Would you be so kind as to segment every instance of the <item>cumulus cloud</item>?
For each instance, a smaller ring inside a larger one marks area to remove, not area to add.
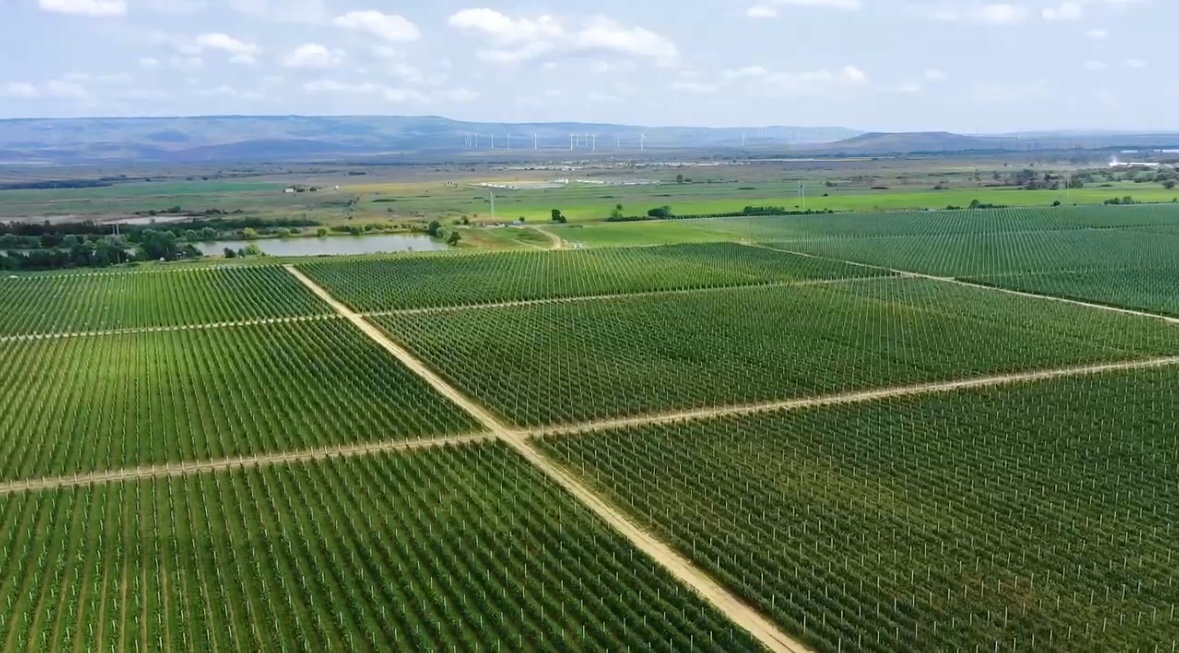
[[[348,12],[333,19],[332,24],[338,27],[367,33],[389,42],[417,41],[421,35],[419,28],[413,23],[399,15],[386,14],[373,10]]]
[[[126,15],[128,6],[124,0],[38,0],[39,7],[45,11],[64,14],[88,16],[93,17],[112,17]]]
[[[1106,40],[1110,37],[1108,31],[1104,29],[1095,28],[1086,31],[1085,34],[1087,38],[1094,40]]]
[[[1137,58],[1127,58],[1124,63],[1127,67],[1132,68],[1139,69],[1144,68],[1148,66],[1148,62],[1144,60]]]
[[[234,55],[242,55],[253,56],[258,54],[261,50],[257,45],[241,41],[223,33],[209,33],[198,36],[195,42],[197,47],[203,50],[219,50]]]
[[[153,57],[144,57],[139,60],[139,67],[145,70],[154,70],[159,68],[163,65],[159,60]]]
[[[746,16],[753,18],[775,18],[779,15],[777,10],[775,7],[768,5],[755,5],[746,10]]]
[[[526,62],[546,57],[600,55],[615,55],[650,61],[658,65],[671,65],[678,58],[678,51],[674,43],[662,36],[641,27],[627,27],[607,18],[599,18],[571,29],[554,17],[542,16],[535,18],[512,18],[491,9],[467,9],[452,15],[448,22],[452,28],[475,35],[488,41],[493,47],[479,52],[480,59],[493,63],[510,64]]]
[[[669,84],[669,88],[674,91],[695,94],[711,94],[721,91],[721,86],[717,84],[691,81],[675,81]]]
[[[938,69],[929,69],[924,73],[924,77],[927,81],[934,82],[939,82],[944,81],[949,78],[944,72]]]
[[[324,69],[337,67],[343,63],[346,57],[346,53],[336,49],[330,49],[323,45],[314,43],[308,43],[298,47],[283,59],[283,64],[288,67],[296,68]]]

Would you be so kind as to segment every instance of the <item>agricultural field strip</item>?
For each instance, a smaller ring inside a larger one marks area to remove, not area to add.
[[[786,411],[869,402],[885,399],[1034,382],[1069,377],[1088,376],[1112,372],[1179,366],[1179,356],[1143,360],[1080,366],[898,387],[892,387],[834,395],[777,401],[738,406],[707,408],[587,422],[580,424],[534,429],[527,433],[528,438],[579,434],[637,426],[658,425],[698,419],[747,415],[776,411]]]
[[[1026,292],[985,284],[972,282],[957,278],[932,275],[830,257],[804,253],[763,244],[741,243],[751,247],[758,247],[815,259],[837,262],[864,268],[887,271],[904,278],[918,278],[1007,294],[1021,297],[1058,302],[1162,321],[1171,324],[1179,325],[1179,318],[1172,317],[1136,310],[1082,301],[1049,295]]]
[[[0,336],[0,343],[26,341],[33,341],[72,338],[110,336],[136,334],[242,327],[340,319],[340,315],[330,314],[297,316],[275,318],[266,318],[201,324],[146,327],[132,327],[117,329],[74,332],[28,334]]]
[[[785,634],[774,624],[666,544],[641,528],[627,516],[601,498],[574,476],[545,456],[528,441],[527,434],[510,429],[491,413],[448,383],[407,350],[392,341],[384,332],[339,301],[292,265],[283,267],[311,291],[390,353],[442,395],[452,401],[481,423],[491,434],[508,445],[626,538],[637,548],[655,560],[677,579],[697,592],[737,625],[746,630],[771,651],[787,653],[809,653],[810,649]]]
[[[450,445],[489,442],[495,438],[487,434],[472,434],[417,440],[398,440],[327,447],[291,452],[280,452],[196,462],[183,462],[37,479],[0,483],[0,496],[14,493],[96,485],[119,482],[178,477],[260,467],[272,465],[305,463],[324,460],[365,456],[398,451],[408,451]]]
[[[601,301],[605,300],[702,294],[729,291],[740,288],[800,287],[834,285],[849,283],[876,281],[895,278],[887,275],[874,275],[874,276],[782,282],[756,283],[740,285],[632,292],[510,301],[484,304],[469,304],[454,306],[439,306],[409,309],[396,309],[392,310],[360,313],[363,317],[384,317],[402,315],[436,314],[470,310],[509,308],[544,305]]]

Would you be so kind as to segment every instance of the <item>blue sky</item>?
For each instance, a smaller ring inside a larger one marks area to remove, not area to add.
[[[486,121],[595,121],[658,125],[836,125],[875,130],[948,130],[966,132],[1085,128],[1179,130],[1174,111],[1179,85],[1168,79],[1174,27],[1179,24],[1179,3],[1172,0],[1051,0],[996,2],[955,0],[439,0],[0,0],[0,117],[45,117],[226,114],[432,114]]]

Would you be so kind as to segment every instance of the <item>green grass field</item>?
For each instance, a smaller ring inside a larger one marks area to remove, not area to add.
[[[1179,637],[1175,515],[1179,507],[1174,424],[1179,372],[1167,370],[1052,381],[1020,387],[888,400],[859,405],[641,427],[583,436],[558,436],[544,440],[545,449],[781,624],[819,650],[1149,651],[1170,649]]]
[[[755,651],[755,643],[645,558],[502,445],[485,445],[191,477],[0,497],[0,514],[6,527],[0,535],[0,644],[6,650],[399,651],[551,651],[556,650]]]

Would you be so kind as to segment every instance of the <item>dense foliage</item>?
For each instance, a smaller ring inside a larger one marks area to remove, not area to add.
[[[265,452],[306,450],[315,446],[379,441],[478,431],[475,423],[346,321],[334,317],[296,323],[36,340],[0,342],[0,356],[6,372],[0,376],[0,479],[48,476],[170,462],[204,460]]]
[[[869,276],[885,274],[877,271],[729,243],[638,248],[485,254],[469,256],[420,256],[349,262],[317,262],[301,265],[301,269],[355,309],[363,311],[485,304],[499,302],[666,290],[746,286],[804,280]]]
[[[0,279],[0,336],[76,332],[159,326],[198,325],[227,321],[331,314],[330,310],[280,267],[275,266],[229,267],[168,271],[22,276]]]
[[[343,460],[0,497],[0,642],[5,650],[304,651],[757,651],[753,642],[501,444]]]
[[[1179,641],[1179,536],[1179,471],[1176,429],[1179,371],[1167,370],[1059,380],[1031,385],[745,417],[698,421],[544,440],[545,448],[785,627],[823,651],[1171,651]]]
[[[740,289],[692,294],[392,315],[376,320],[462,389],[518,424],[534,425],[711,406],[753,403],[784,398],[1059,367],[1101,361],[1119,361],[1179,353],[1179,330],[1154,320],[921,279],[872,279],[811,286]]]

